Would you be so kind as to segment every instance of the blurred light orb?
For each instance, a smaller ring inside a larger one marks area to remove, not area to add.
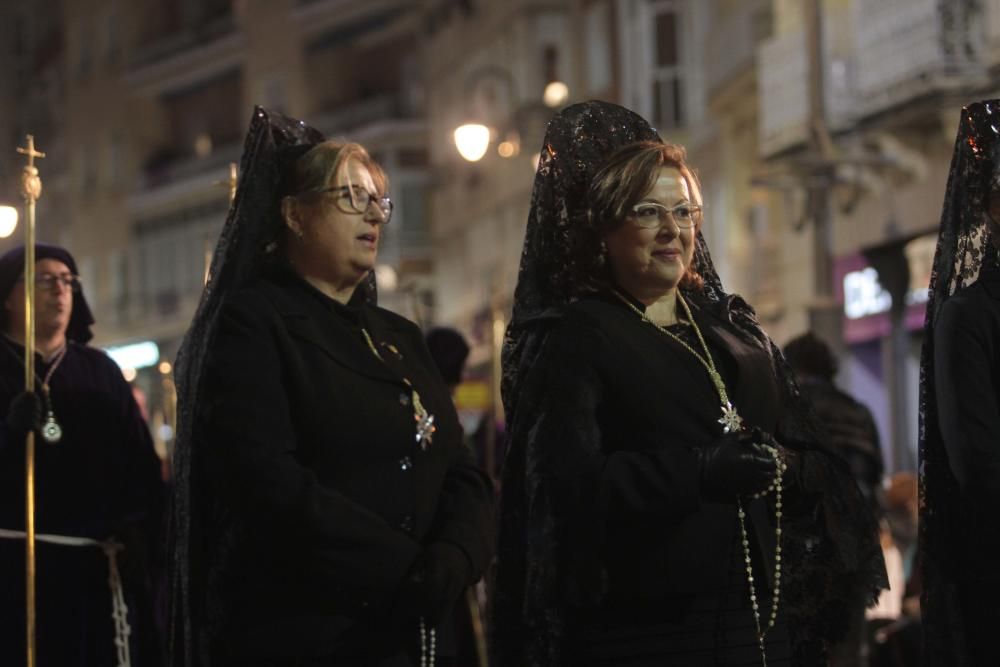
[[[126,381],[127,382],[131,382],[135,380],[137,376],[137,372],[135,368],[128,367],[121,370]]]
[[[194,145],[195,154],[200,158],[206,157],[212,153],[213,147],[211,136],[206,133],[202,133],[197,136]]]
[[[546,105],[551,108],[556,108],[562,106],[569,98],[569,89],[566,83],[556,80],[548,83],[545,88],[543,95],[543,100]]]
[[[516,153],[516,148],[513,142],[509,141],[503,141],[497,146],[497,151],[500,156],[504,158],[508,158],[513,157]]]
[[[18,211],[15,207],[9,206],[0,206],[0,238],[7,238],[12,234],[16,227],[18,219]]]
[[[172,370],[172,366],[169,361],[162,361],[159,365],[159,369],[160,373],[164,375],[168,375]]]
[[[481,124],[466,124],[457,128],[454,132],[454,140],[458,151],[465,160],[473,162],[479,161],[485,154],[489,146],[490,134],[489,128]]]
[[[398,287],[398,275],[395,269],[391,266],[387,264],[380,264],[375,267],[376,282],[379,289],[388,292],[394,292]]]

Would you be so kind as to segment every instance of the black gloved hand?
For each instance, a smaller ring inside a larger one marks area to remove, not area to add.
[[[754,440],[752,432],[741,432],[723,436],[710,445],[696,450],[699,462],[701,493],[705,499],[714,502],[730,502],[741,496],[749,495],[763,491],[771,484],[777,471],[777,464],[773,456]]]
[[[12,435],[18,437],[23,437],[31,430],[39,430],[42,425],[42,401],[35,392],[24,391],[16,395],[9,404],[6,419],[7,428]]]
[[[433,543],[425,548],[411,567],[401,586],[397,599],[396,613],[404,617],[423,617],[428,624],[435,625],[442,621],[449,608],[458,600],[465,588],[471,584],[471,564],[467,556],[459,548],[447,543]]]

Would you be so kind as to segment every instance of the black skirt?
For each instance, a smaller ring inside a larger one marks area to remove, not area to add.
[[[581,616],[565,647],[566,664],[582,667],[760,667],[762,660],[744,564],[744,556],[737,537],[731,548],[730,567],[721,579],[717,590],[690,596],[669,597],[652,600],[609,601],[599,609]],[[791,646],[786,619],[780,605],[775,625],[766,633],[765,646],[768,667],[791,666]],[[771,592],[762,583],[766,579],[755,558],[755,580],[762,624],[766,624],[771,612]]]

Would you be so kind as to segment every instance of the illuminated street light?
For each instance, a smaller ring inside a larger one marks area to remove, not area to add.
[[[562,106],[569,98],[569,88],[564,82],[557,80],[552,80],[546,86],[543,95],[543,100],[546,105],[551,108],[556,108]]]
[[[15,207],[7,206],[0,206],[0,238],[7,238],[12,234],[16,227],[18,219],[18,211]]]
[[[490,139],[490,130],[484,125],[471,123],[460,126],[454,132],[454,138],[457,149],[464,159],[471,162],[479,161],[485,154],[488,148]]]

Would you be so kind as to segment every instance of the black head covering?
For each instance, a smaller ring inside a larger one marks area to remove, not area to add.
[[[80,292],[74,294],[72,310],[66,333],[68,339],[83,344],[89,342],[93,336],[90,328],[95,322],[81,286]],[[25,249],[23,245],[6,252],[0,259],[0,302],[5,301],[16,283],[24,275]],[[35,248],[36,262],[45,259],[55,259],[65,264],[74,275],[79,275],[77,265],[72,255],[66,250],[58,246],[36,243]],[[0,307],[0,329],[6,330],[8,325],[6,309]]]
[[[975,283],[985,271],[997,271],[997,253],[985,215],[990,191],[996,189],[1000,180],[1000,99],[973,103],[962,109],[943,205],[924,326],[924,339],[921,357],[919,451],[920,495],[920,552],[923,571],[923,607],[924,653],[927,664],[972,664],[961,631],[962,614],[955,585],[957,567],[951,552],[957,545],[949,531],[962,509],[956,480],[950,470],[939,426],[934,366],[935,350],[935,326],[943,304],[959,290]]]
[[[193,429],[196,408],[200,401],[201,374],[219,310],[226,295],[250,283],[283,259],[276,250],[281,229],[280,202],[283,196],[290,194],[291,170],[295,161],[324,139],[320,132],[304,123],[258,106],[254,110],[244,144],[238,187],[213,255],[208,280],[192,322],[179,351],[176,367],[178,394],[178,422],[176,446],[172,457],[173,493],[170,520],[170,546],[169,553],[170,601],[168,650],[172,667],[209,667],[210,661],[203,639],[213,621],[212,604],[201,587],[203,559],[199,555],[208,542],[221,543],[226,537],[202,534],[200,512],[193,468]],[[373,271],[355,293],[355,299],[362,298],[372,303],[377,301]]]
[[[785,560],[793,566],[783,570],[784,605],[798,645],[805,651],[845,630],[844,620],[861,599],[873,600],[887,584],[875,522],[846,466],[820,437],[821,430],[779,350],[762,330],[751,307],[739,297],[725,293],[703,237],[699,231],[692,267],[703,279],[703,286],[684,291],[689,301],[712,308],[728,319],[747,340],[770,355],[784,407],[783,433],[777,434],[787,448],[819,451],[803,476],[804,492],[818,498],[820,520],[785,526]],[[526,453],[539,446],[530,433],[530,419],[518,420],[519,401],[529,410],[539,397],[522,396],[521,380],[535,364],[553,322],[561,316],[561,308],[573,298],[558,274],[573,261],[577,230],[587,214],[587,191],[595,174],[614,150],[638,141],[660,141],[656,131],[636,113],[610,103],[593,101],[571,106],[557,114],[548,125],[535,180],[511,322],[504,341],[502,391],[510,438],[507,461],[539,460]],[[531,496],[545,486],[544,471],[522,470],[508,475],[505,468],[493,606],[494,646],[501,664],[558,666],[568,611],[565,596],[554,599],[551,591],[566,591],[561,553],[578,560],[598,556],[566,544],[564,527],[546,509],[546,501]]]

